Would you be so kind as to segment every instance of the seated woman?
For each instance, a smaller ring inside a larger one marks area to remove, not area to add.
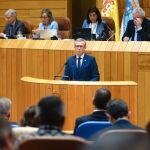
[[[109,39],[109,32],[108,32],[109,30],[106,23],[102,21],[100,12],[99,12],[98,8],[94,7],[93,7],[89,8],[89,9],[87,13],[87,17],[84,21],[82,27],[83,28],[91,28],[91,31],[92,37],[95,36],[95,40],[105,41],[105,40]]]
[[[42,30],[49,29],[54,31],[54,36],[57,36],[58,30],[58,23],[55,21],[54,21],[52,13],[49,9],[43,9],[41,12],[41,21],[42,21],[39,25],[38,29],[37,29],[32,32],[38,34],[40,30]]]

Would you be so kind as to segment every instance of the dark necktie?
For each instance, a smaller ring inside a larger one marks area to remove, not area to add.
[[[141,36],[139,32],[141,31],[137,31],[137,41],[141,41]]]
[[[80,69],[81,65],[81,58],[80,57],[76,60],[78,60],[77,65],[78,71]]]
[[[13,25],[10,25],[10,36],[13,36]]]

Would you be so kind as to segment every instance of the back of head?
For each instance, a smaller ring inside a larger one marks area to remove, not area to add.
[[[10,146],[8,149],[7,146],[9,146],[10,143],[12,147],[13,145],[14,147],[14,137],[10,124],[6,119],[2,118],[0,118],[0,149],[4,149],[4,147],[9,150],[10,150]]]
[[[37,106],[37,110],[36,115],[39,120],[40,125],[45,125],[56,126],[61,128],[63,126],[64,122],[64,105],[62,100],[57,96],[48,96],[41,98],[41,99],[38,104]]]
[[[106,108],[106,104],[107,104],[110,99],[111,101],[111,93],[108,89],[104,88],[100,88],[102,89],[98,89],[95,94],[94,99],[94,101],[93,101],[96,108],[99,109],[105,110]]]
[[[106,111],[110,116],[116,120],[120,118],[126,117],[128,114],[128,106],[127,105],[123,100],[119,99],[116,99],[112,100],[108,102],[106,107]]]
[[[4,15],[7,16],[11,16],[16,17],[17,15],[16,10],[14,9],[8,9],[5,13]]]
[[[36,111],[36,106],[32,105],[34,106],[31,106],[28,108],[27,109],[24,113],[23,119],[21,121],[21,126],[28,126],[35,127],[34,119]]]
[[[11,102],[11,100],[7,98],[3,97],[1,98],[0,99],[0,118],[4,118],[8,119],[10,116]]]

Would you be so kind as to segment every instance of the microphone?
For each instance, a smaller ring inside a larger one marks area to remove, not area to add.
[[[53,80],[57,79],[55,78],[58,77],[63,77],[63,76],[59,75],[63,69],[68,63],[69,62],[65,62],[60,69],[61,70],[57,70],[59,71],[54,75]],[[68,76],[64,76],[65,77],[66,77],[70,78]]]

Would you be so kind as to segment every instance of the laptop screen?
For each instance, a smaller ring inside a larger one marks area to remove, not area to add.
[[[86,40],[91,40],[91,28],[75,28],[73,36],[73,39],[82,38]]]

